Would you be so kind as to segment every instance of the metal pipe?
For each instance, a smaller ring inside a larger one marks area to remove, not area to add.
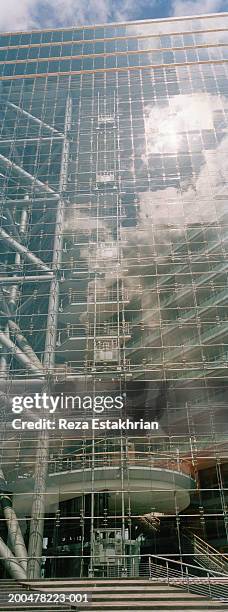
[[[44,373],[43,367],[42,366],[39,370],[38,365],[35,365],[27,355],[13,343],[11,339],[7,337],[7,335],[2,331],[0,331],[0,344],[1,344],[11,351],[11,352],[26,368],[32,371],[38,375],[39,373],[40,375]]]
[[[15,138],[14,142],[17,143],[29,143],[40,142],[41,140],[41,138],[39,137],[30,138],[28,137],[22,137],[20,138]],[[43,142],[53,140],[51,141],[61,140],[63,139],[63,135],[59,134],[61,135],[57,135],[53,136],[53,135],[42,137],[42,143]],[[6,144],[12,144],[12,138],[10,139],[4,139],[6,138],[2,139],[2,142],[4,142],[4,146]]]
[[[18,289],[17,285],[12,285],[10,290],[9,305],[11,313],[11,317],[12,315],[12,313],[16,310],[18,299]]]
[[[30,261],[41,269],[49,272],[51,271],[49,267],[45,264],[37,257],[26,247],[13,238],[2,228],[0,228],[0,238],[1,238],[9,244],[12,248],[13,249],[17,251],[24,256]]]
[[[0,155],[0,161],[1,161],[7,166],[13,169],[19,174],[20,174],[25,178],[29,179],[32,183],[38,187],[40,187],[46,191],[53,194],[56,194],[55,190],[54,190],[44,183],[38,179],[33,176],[33,175],[29,173],[19,166],[14,162],[13,162],[6,157],[1,154]]]
[[[40,434],[38,442],[34,480],[34,492],[31,516],[30,533],[29,542],[28,579],[34,579],[39,578],[40,572],[43,542],[44,523],[45,511],[45,500],[46,484],[48,472],[49,446],[49,439],[48,430],[43,430]],[[47,323],[47,330],[44,357],[44,365],[51,374],[55,361],[55,352],[57,335],[59,300],[59,272],[62,259],[64,218],[65,206],[64,200],[60,197],[57,208],[56,215],[55,236],[53,250],[53,269],[56,275],[51,282]],[[68,134],[71,126],[72,116],[72,100],[69,95],[66,102],[66,108],[64,130],[64,139],[62,153],[60,179],[59,189],[61,194],[65,191],[67,183],[68,166],[69,156],[69,147]]]
[[[15,310],[16,310],[20,293],[20,290],[17,285],[13,285],[10,290],[9,303],[9,308],[12,314]],[[20,269],[21,265],[21,255],[18,253],[16,253],[15,258],[15,265],[17,268],[17,270]]]
[[[1,378],[5,378],[7,376],[8,368],[8,349],[7,351],[3,351],[3,348],[0,344],[1,348],[1,352],[2,352],[0,360],[0,376]],[[8,323],[5,327],[5,333],[8,338],[9,336],[9,334]]]
[[[8,574],[14,579],[18,581],[23,581],[27,579],[27,576],[24,570],[21,565],[16,559],[9,548],[4,542],[0,536],[0,558],[5,566],[6,569]]]
[[[24,237],[26,233],[28,222],[28,212],[27,208],[23,208],[21,213],[20,228],[20,235],[22,235]]]
[[[41,362],[32,348],[29,344],[27,340],[22,333],[19,326],[13,321],[9,319],[9,327],[10,329],[14,334],[19,346],[22,350],[31,360],[38,368],[42,368],[43,367]]]
[[[2,288],[0,288],[0,302],[2,306],[2,308],[4,311],[6,315],[10,316],[11,314],[6,300],[3,292]]]
[[[25,393],[27,395],[28,393],[37,392],[43,389],[43,378],[30,378],[16,379],[16,378],[9,381],[0,379],[0,403],[3,394],[7,396],[12,394],[13,395],[21,394]]]
[[[20,276],[16,276],[8,277],[0,276],[0,282],[7,284],[21,283],[28,282],[38,282],[51,281],[54,275],[51,271],[49,274],[43,275],[33,275],[25,276],[27,275]]]
[[[21,287],[18,287],[18,285],[13,285],[10,290],[9,305],[10,309],[12,313],[17,309],[19,299],[21,292]],[[20,233],[23,228],[25,229],[24,236],[25,238],[25,234],[27,225],[28,212],[26,208],[24,207],[21,212],[20,229]],[[21,255],[17,252],[16,251],[15,260],[15,265],[17,272],[20,271],[21,267]],[[19,242],[21,242],[21,237],[19,234]]]
[[[4,496],[1,502],[3,509],[4,516],[6,520],[7,524],[10,542],[11,547],[14,553],[16,558],[19,562],[23,570],[27,573],[27,552],[24,541],[20,526],[15,512],[11,505],[10,499]]]
[[[121,500],[122,522],[122,544],[123,566],[123,571],[125,574],[126,568],[126,560],[125,539],[125,504],[124,485],[124,475],[125,470],[124,459],[124,451],[126,454],[126,442],[124,441],[122,435],[121,437]]]
[[[28,579],[34,579],[40,577],[41,562],[43,546],[44,518],[45,516],[45,500],[46,483],[48,472],[49,446],[49,437],[47,431],[43,430],[40,434],[37,447],[36,460],[34,478],[34,490],[31,517],[28,554]]]
[[[6,206],[7,204],[7,207],[24,206],[28,207],[34,204],[38,204],[41,202],[54,201],[59,198],[59,194],[58,194],[52,193],[54,194],[48,196],[48,200],[47,201],[47,197],[32,197],[28,196],[28,197],[29,198],[8,200],[4,199],[4,200],[0,199],[0,205]]]
[[[60,132],[55,128],[44,122],[40,119],[36,117],[27,111],[20,107],[16,105],[11,102],[6,102],[6,104],[15,110],[20,112],[31,119],[36,123],[42,126],[43,127],[47,128],[53,133],[55,133],[63,137],[63,134]]]
[[[21,567],[25,573],[25,576],[27,573],[27,552],[22,534],[15,511],[13,509],[11,500],[7,492],[7,484],[5,480],[4,473],[0,467],[0,502],[6,521],[8,529],[9,540],[16,557],[16,561],[19,561]],[[12,558],[8,563],[8,569],[12,570]]]
[[[14,235],[17,240],[20,240],[20,236],[17,228],[14,221],[11,211],[7,208],[5,208],[4,211],[4,216],[6,216],[10,226],[10,228],[12,231]]]
[[[16,310],[18,303],[20,295],[20,289],[17,285],[13,285],[10,290],[9,303],[9,307],[11,312],[14,313]],[[15,265],[17,272],[20,271],[21,267],[21,257],[20,253],[16,252],[15,257]],[[21,241],[20,234],[18,238],[19,244]]]
[[[21,287],[18,287],[18,285],[13,285],[10,290],[9,305],[11,312],[13,313],[16,311],[18,304],[21,292]],[[15,257],[15,267],[17,272],[21,271],[22,265],[22,258],[20,253],[16,252]],[[22,227],[22,223],[23,213],[25,214],[25,218],[27,221],[28,213],[26,207],[24,207],[21,212],[20,227],[20,232]],[[21,241],[21,237],[19,233],[19,237],[18,242],[20,243]],[[26,230],[26,226],[25,224],[25,228]]]

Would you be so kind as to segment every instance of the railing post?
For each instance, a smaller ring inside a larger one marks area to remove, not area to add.
[[[187,587],[188,593],[190,591],[189,582],[189,577],[188,568],[186,565],[186,573],[187,583]]]
[[[208,580],[209,594],[210,598],[212,597],[211,586],[210,579],[210,575],[208,571],[207,576]]]
[[[151,556],[149,556],[149,578],[150,580],[152,576],[151,573]]]
[[[184,577],[184,575],[183,562],[182,555],[181,558],[181,571],[182,581]]]
[[[167,580],[169,586],[169,570],[168,561],[166,561],[166,566]]]

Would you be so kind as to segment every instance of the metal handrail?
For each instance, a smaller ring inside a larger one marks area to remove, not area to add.
[[[213,565],[219,569],[219,565],[222,571],[222,572],[228,574],[228,557],[222,553],[221,553],[212,546],[203,540],[197,535],[193,533],[189,533],[189,538],[185,535],[193,545],[194,547],[195,557],[200,557],[196,559],[199,564],[203,563],[206,556],[206,563]],[[208,567],[210,572],[214,573],[214,569]]]
[[[116,555],[112,560],[108,561],[104,564],[104,574],[103,578],[130,578],[132,577],[147,580],[154,583],[165,584],[169,587],[173,586],[182,588],[186,591],[205,596],[220,601],[228,601],[228,577],[218,572],[216,576],[210,576],[209,572],[205,570],[199,570],[205,572],[205,575],[197,576],[196,571],[200,569],[188,563],[163,556],[155,555],[144,555],[138,554],[132,555],[121,555]],[[60,560],[76,558],[84,564],[89,562],[89,573],[87,580],[101,577],[97,573],[96,561],[97,557],[96,555],[70,555],[66,550],[66,554],[62,555]],[[53,559],[53,556],[47,552],[43,560]]]
[[[153,555],[150,555],[149,560],[149,574],[150,580],[154,580],[158,581],[167,582],[169,586],[180,586],[190,592],[208,596],[212,599],[228,601],[228,576],[218,572],[213,572],[213,576],[204,568],[200,567],[200,571],[205,572],[205,576],[199,576],[193,573],[193,569],[195,573],[198,567],[184,562]],[[174,569],[169,566],[174,564],[179,569]]]
[[[201,548],[205,547],[210,550],[214,552],[216,554],[218,554],[218,552],[212,545],[207,543],[201,538],[196,534],[191,533],[193,534],[191,535],[195,537],[193,538],[201,543]],[[224,561],[228,563],[228,556],[223,553],[219,553],[222,557],[224,560]]]
[[[82,469],[91,468],[92,465],[97,468],[102,467],[119,467],[124,460],[125,467],[130,467],[134,466],[167,470],[189,476],[192,476],[192,465],[186,461],[181,461],[177,458],[168,456],[161,459],[157,460],[145,452],[141,452],[139,457],[136,453],[129,451],[123,459],[120,452],[107,452],[99,452],[95,453],[94,457],[90,456],[76,455],[73,457],[65,456],[54,459],[49,462],[49,472],[54,473],[60,471],[73,471],[76,469]]]
[[[60,337],[65,339],[66,337],[79,338],[94,338],[95,335],[99,340],[99,338],[114,337],[119,337],[122,335],[129,335],[130,329],[130,325],[125,323],[118,326],[113,324],[113,325],[98,324],[95,328],[91,324],[87,326],[73,323],[69,323],[71,324],[67,324],[66,328],[60,332]]]

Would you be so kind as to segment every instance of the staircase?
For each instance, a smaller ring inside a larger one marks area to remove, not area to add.
[[[15,612],[25,610],[33,612],[67,612],[71,610],[75,610],[78,608],[73,608],[68,604],[59,604],[54,603],[52,604],[48,603],[48,605],[32,603],[23,603],[25,602],[18,603],[14,602],[12,603],[8,603],[8,594],[19,594],[26,593],[29,595],[33,593],[40,592],[44,591],[43,587],[43,583],[39,582],[39,586],[32,585],[32,588],[28,583],[20,584],[16,580],[8,579],[0,580],[0,612],[9,612],[13,611]],[[53,589],[51,588],[48,590],[57,590],[57,587],[53,587]],[[46,586],[50,583],[45,582]],[[42,587],[40,586],[42,583]]]
[[[220,573],[228,576],[228,557],[221,553],[199,537],[193,533],[183,535],[183,540],[185,547],[185,551],[189,551],[192,556],[194,556],[194,562],[199,566],[207,570],[212,574]]]
[[[0,611],[3,612],[11,611],[18,612],[24,609],[30,610],[33,612],[50,612],[52,609],[58,612],[68,610],[84,610],[87,612],[123,612],[126,610],[134,612],[141,612],[145,611],[158,612],[164,611],[169,612],[183,612],[187,611],[198,612],[217,612],[228,609],[228,605],[226,602],[214,601],[200,595],[187,592],[176,585],[170,586],[164,581],[157,581],[146,579],[132,579],[128,579],[98,580],[75,580],[59,581],[52,580],[29,583],[31,586],[27,583],[19,587],[17,583],[12,581],[2,581],[1,586],[1,594],[4,590],[10,592],[25,592],[27,588],[31,592],[42,590],[42,592],[58,592],[65,593],[86,592],[91,594],[92,601],[86,605],[82,604],[60,605],[32,605],[18,604],[4,605],[0,603]]]

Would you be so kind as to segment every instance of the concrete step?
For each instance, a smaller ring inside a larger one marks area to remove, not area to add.
[[[211,606],[211,602],[205,601],[203,606],[198,602],[192,603],[192,604],[182,601],[178,605],[174,604],[171,607],[167,602],[164,606],[159,602],[130,602],[123,605],[120,601],[118,605],[115,605],[111,602],[105,605],[104,604],[94,603],[88,606],[80,606],[76,604],[71,605],[67,604],[59,606],[53,605],[33,605],[18,604],[13,606],[11,605],[4,604],[4,607],[0,607],[0,610],[6,612],[21,612],[26,609],[35,612],[40,612],[41,609],[44,612],[52,612],[52,610],[56,610],[56,612],[66,612],[69,610],[81,610],[87,612],[92,612],[96,611],[103,612],[125,612],[129,610],[133,612],[139,612],[150,611],[154,612],[158,610],[161,612],[167,612],[171,610],[176,610],[179,612],[219,612],[228,610],[227,604],[216,604],[215,606]]]
[[[0,612],[21,612],[25,609],[32,612],[52,612],[66,612],[70,610],[81,610],[87,612],[147,612],[215,612],[228,611],[228,603],[211,600],[198,594],[190,593],[177,586],[173,587],[165,583],[154,583],[144,579],[104,580],[83,580],[64,580],[28,581],[20,585],[16,581],[6,580],[1,581],[0,600]],[[12,604],[1,603],[1,594],[5,592],[26,592],[30,593],[41,592],[58,592],[71,593],[82,592],[91,594],[92,600],[87,604],[72,604],[68,602],[64,604],[34,604],[30,603]]]
[[[78,588],[74,586],[73,588],[66,587],[58,588],[60,587],[53,588],[45,587],[47,588],[39,587],[31,587],[31,590],[36,591],[42,590],[42,591],[47,593],[53,591],[64,593],[77,592],[86,592],[94,594],[102,593],[106,596],[113,594],[118,597],[121,594],[133,594],[137,593],[141,594],[146,593],[153,595],[160,594],[169,595],[170,591],[170,588],[172,588],[172,593],[180,594],[180,587],[164,587],[160,588],[159,586],[153,587],[124,587],[126,588],[119,587],[115,587],[115,589],[98,587],[89,587],[85,586],[84,589],[82,587]]]
[[[151,600],[147,602],[143,601],[123,601],[106,603],[94,602],[88,606],[83,606],[83,609],[87,612],[98,610],[101,611],[123,612],[126,610],[131,610],[135,612],[139,612],[139,608],[142,610],[159,610],[164,612],[174,610],[181,612],[190,612],[188,611],[196,612],[215,612],[223,610],[227,612],[228,608],[227,604],[221,604],[217,602],[212,602],[205,599],[205,601],[187,601],[173,602],[169,601],[165,602]]]
[[[122,593],[124,592],[116,593],[109,593],[111,600],[117,600],[121,598],[121,600],[143,599],[145,600],[149,599],[149,600],[153,599],[153,601],[170,599],[170,597],[176,601],[185,600],[187,595],[188,599],[201,599],[201,595],[196,595],[192,593],[188,594],[185,592],[180,590],[174,593],[170,592],[165,593],[157,592],[155,594],[150,592],[134,593],[133,598],[131,593]],[[93,601],[107,600],[107,593],[101,593],[94,590],[92,594]]]
[[[63,607],[63,605],[60,607],[53,604],[51,607],[50,604],[48,606],[39,604],[41,606],[24,604],[10,605],[4,604],[4,608],[0,606],[0,611],[3,612],[21,612],[25,610],[28,612],[61,612],[68,612],[72,610],[78,610],[78,608],[74,608],[68,604]]]
[[[228,608],[227,603],[221,604],[216,601],[212,601],[202,598],[202,600],[191,601],[183,598],[179,601],[156,601],[152,600],[148,601],[141,600],[137,601],[133,600],[113,602],[113,601],[101,603],[97,601],[93,601],[89,606],[83,606],[83,609],[97,609],[108,610],[111,608],[116,610],[125,609],[129,609],[129,605],[132,610],[138,610],[139,604],[140,601],[140,607],[148,610],[148,608],[157,608],[161,610],[195,610],[196,608],[200,610],[215,610],[213,609],[225,610],[227,612]]]

